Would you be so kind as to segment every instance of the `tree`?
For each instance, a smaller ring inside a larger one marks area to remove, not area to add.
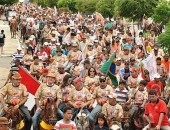
[[[112,17],[114,12],[114,1],[116,0],[108,0],[110,1],[106,0],[99,0],[97,4],[96,5],[96,11],[101,13],[105,18],[108,17]]]
[[[76,7],[78,10],[79,11],[83,13],[89,14],[93,14],[96,10],[96,4],[97,4],[99,0],[77,0],[76,4],[77,2]]]
[[[152,17],[155,22],[162,23],[164,25],[166,25],[168,22],[170,18],[170,2],[166,1],[162,1],[154,10],[154,12],[152,16]]]
[[[76,0],[58,0],[57,4],[59,8],[67,8],[72,11],[75,12],[77,11],[76,6],[75,8],[76,4]]]
[[[57,6],[57,0],[30,0],[30,2],[37,3],[37,4],[42,6],[43,7],[48,7],[46,6],[51,7]]]
[[[153,14],[153,9],[156,7],[159,2],[159,0],[115,0],[115,14],[123,17],[130,18],[136,20],[140,20],[138,19],[142,20],[144,13],[147,16],[151,16],[152,12]]]
[[[11,5],[18,2],[18,0],[0,0],[0,5],[3,4],[1,5],[8,4],[6,5]]]
[[[166,31],[158,36],[158,41],[166,54],[170,54],[170,19],[169,22],[168,22],[166,27]]]

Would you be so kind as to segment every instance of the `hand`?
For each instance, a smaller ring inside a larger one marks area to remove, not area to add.
[[[8,107],[7,106],[3,106],[5,107],[3,108],[6,114],[7,112],[8,114]]]
[[[90,110],[93,106],[93,105],[92,102],[89,106]]]
[[[19,105],[15,105],[14,108],[16,111],[19,107]]]
[[[85,105],[87,104],[83,103],[79,106],[83,109],[85,107],[87,106]]]
[[[75,108],[80,108],[75,102],[72,106]]]
[[[36,112],[38,112],[42,109],[40,107],[37,107]]]
[[[155,128],[156,130],[160,130],[160,126],[158,124]]]

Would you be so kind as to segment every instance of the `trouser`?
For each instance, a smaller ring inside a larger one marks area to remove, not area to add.
[[[38,123],[40,119],[40,115],[41,115],[43,111],[41,108],[40,110],[36,112],[32,118],[33,126],[33,130],[38,130]],[[57,118],[58,116],[62,118],[63,118],[63,112],[59,109],[57,109],[57,114],[58,114]]]
[[[170,126],[161,126],[161,130],[170,130]],[[146,127],[141,130],[149,130],[149,125],[146,126]]]
[[[94,121],[95,118],[97,113],[101,111],[102,110],[102,106],[98,104],[97,104],[95,108],[91,111],[89,118],[92,122],[93,121]],[[90,118],[91,118],[92,119],[90,119]]]
[[[19,109],[24,115],[25,126],[26,130],[30,130],[31,128],[32,123],[32,119],[27,107],[23,105],[19,107]],[[2,110],[1,116],[5,116],[5,112],[3,111]]]
[[[30,130],[31,128],[32,123],[32,119],[27,107],[23,105],[24,106],[22,106],[19,108],[22,112],[24,114],[25,120],[25,124],[26,130]]]

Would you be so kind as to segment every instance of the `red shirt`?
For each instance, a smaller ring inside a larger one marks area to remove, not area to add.
[[[44,47],[44,50],[47,54],[49,57],[51,53],[51,48],[50,47],[46,47],[45,49]]]
[[[161,96],[161,90],[163,89],[163,85],[160,81],[156,83],[154,80],[152,81],[150,81],[147,85],[147,89],[151,90],[149,89],[155,89],[156,90],[158,95]]]
[[[157,103],[155,104],[154,105],[149,102],[146,104],[145,111],[145,115],[148,115],[151,122],[152,123],[156,124],[154,125],[156,126],[158,124],[160,113],[164,113],[164,116],[161,126],[169,126],[168,118],[167,113],[168,112],[166,104],[163,100],[158,99]]]

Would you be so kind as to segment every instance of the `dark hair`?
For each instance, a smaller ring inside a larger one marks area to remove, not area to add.
[[[119,85],[122,84],[126,85],[126,82],[122,80],[119,82]]]
[[[29,50],[30,52],[31,50],[33,56],[33,51],[32,47],[28,47],[27,50],[27,54]]]
[[[141,80],[139,84],[144,85],[142,86],[146,86],[147,85],[147,81],[143,80]]]
[[[157,62],[157,60],[161,60],[161,57],[157,57],[156,60]]]
[[[91,66],[88,70],[88,76],[90,76],[90,70],[93,69],[94,69],[94,72],[96,76],[97,74],[96,69],[95,68]]]
[[[64,88],[66,85],[69,79],[70,77],[71,79],[71,75],[68,74],[64,76],[62,86],[61,84],[61,88]]]
[[[89,60],[85,60],[84,63],[85,64],[90,64],[90,61]]]
[[[99,113],[97,117],[97,119],[95,125],[98,125],[98,119],[100,118],[104,120],[104,122],[103,126],[108,127],[108,125],[104,114],[103,113]]]
[[[34,59],[32,60],[39,59],[38,56],[34,56],[33,58]]]
[[[4,30],[1,30],[1,33],[4,33]]]
[[[157,91],[155,89],[151,89],[148,94],[149,95],[157,95]]]
[[[71,107],[67,106],[63,108],[63,113],[65,113],[69,110],[72,110]]]

